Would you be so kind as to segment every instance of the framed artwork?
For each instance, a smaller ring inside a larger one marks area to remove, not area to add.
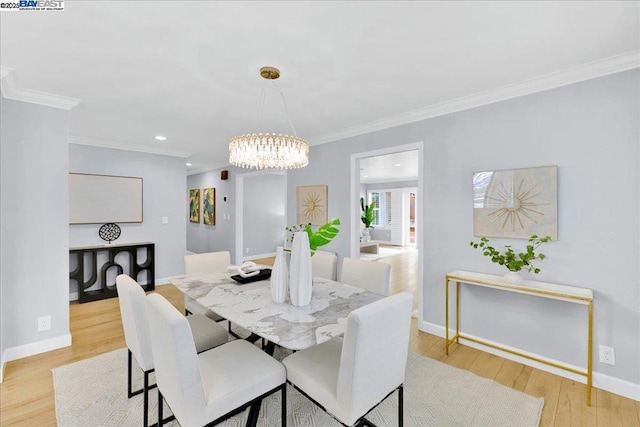
[[[327,185],[316,185],[314,186],[302,186],[296,188],[297,223],[301,224],[324,225],[327,221]]]
[[[206,225],[216,225],[215,208],[215,188],[203,188],[203,223]]]
[[[189,192],[189,221],[193,223],[200,223],[200,189],[191,189]]]
[[[548,236],[557,241],[557,166],[541,167],[477,172],[473,174],[473,206],[474,236],[479,237],[528,238],[532,235]]]

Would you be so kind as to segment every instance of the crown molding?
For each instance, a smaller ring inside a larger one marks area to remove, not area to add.
[[[19,87],[16,79],[14,70],[10,68],[0,66],[0,87],[3,98],[14,100],[36,104],[60,109],[71,110],[79,104],[81,100],[30,89]]]
[[[577,66],[531,79],[433,105],[417,109],[393,116],[355,126],[309,139],[310,145],[318,145],[393,127],[494,103],[539,92],[640,67],[640,51],[636,50],[619,55]]]
[[[187,170],[187,176],[190,176],[199,174],[207,172],[214,171],[231,167],[232,166],[228,163],[224,164],[220,163],[218,164],[213,165],[215,166],[206,166],[191,170]]]
[[[108,140],[104,140],[84,137],[70,136],[69,139],[69,143],[78,145],[82,145],[130,151],[152,154],[164,155],[183,158],[187,158],[191,156],[191,152],[153,147],[149,147],[140,145]]]

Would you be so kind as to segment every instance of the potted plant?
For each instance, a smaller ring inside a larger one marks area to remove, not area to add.
[[[288,232],[292,233],[289,240],[292,244],[295,233],[301,231],[306,231],[309,239],[309,243],[312,257],[318,247],[323,246],[331,242],[335,236],[339,233],[340,220],[337,217],[320,226],[314,231],[311,223],[294,225],[286,228]]]
[[[489,245],[489,239],[482,237],[479,242],[470,241],[470,246],[476,249],[481,249],[484,256],[491,257],[491,261],[507,268],[510,273],[505,274],[505,278],[512,283],[521,284],[524,280],[519,272],[523,270],[537,274],[541,271],[540,268],[536,267],[533,262],[537,260],[543,261],[546,257],[545,254],[537,252],[539,246],[551,240],[551,236],[539,237],[533,234],[529,239],[526,247],[526,251],[517,253],[510,245],[505,245],[505,251],[502,252]]]
[[[363,197],[360,198],[361,211],[362,210],[361,220],[365,227],[362,234],[361,241],[365,241],[365,242],[370,240],[370,236],[369,229],[374,227],[370,225],[375,221],[374,210],[375,206],[373,202],[371,205],[366,205]]]

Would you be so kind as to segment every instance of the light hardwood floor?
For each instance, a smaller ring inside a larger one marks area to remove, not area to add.
[[[640,426],[640,403],[594,388],[591,407],[585,406],[585,385],[514,362],[462,345],[454,345],[449,357],[444,354],[444,339],[417,330],[417,322],[413,320],[411,333],[410,350],[487,378],[531,395],[545,397],[545,402],[541,422],[541,426]],[[73,346],[7,363],[4,381],[0,387],[0,425],[49,426],[56,425],[51,369],[60,366],[111,351],[125,346],[117,298],[78,305],[73,303],[70,308],[70,324]],[[407,291],[417,294],[417,254],[412,251],[383,260],[392,265],[392,292]],[[157,286],[157,292],[168,298],[179,310],[183,311],[183,295],[172,285]]]

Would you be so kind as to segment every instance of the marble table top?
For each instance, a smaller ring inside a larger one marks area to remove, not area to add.
[[[349,312],[383,298],[383,296],[352,286],[328,280],[314,277],[312,301],[308,306],[296,307],[287,302],[278,304],[272,301],[269,280],[240,285],[229,277],[232,273],[217,273],[206,277],[182,276],[171,278],[170,282],[187,295],[222,317],[282,347],[293,350],[303,350],[344,334],[346,327],[346,320]]]

